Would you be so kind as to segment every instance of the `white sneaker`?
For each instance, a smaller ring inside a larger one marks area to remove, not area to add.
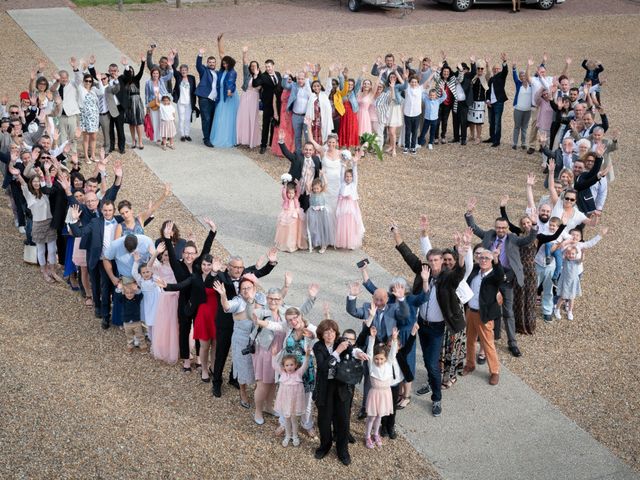
[[[299,437],[296,436],[292,438],[292,444],[294,447],[298,447],[300,445],[300,441]]]
[[[554,315],[556,319],[560,320],[561,318],[561,313],[559,308],[558,310],[557,306],[554,310]]]
[[[433,150],[433,144],[428,144],[428,150]]]
[[[283,441],[282,440],[282,445],[283,447],[287,447],[289,443],[290,439],[290,437],[286,436],[285,437]]]
[[[567,313],[567,319],[569,320],[573,320],[574,318],[573,314],[571,310],[570,309]]]
[[[20,226],[19,225],[18,230],[20,234],[25,234],[26,232],[26,231],[24,226]]]
[[[422,145],[418,144],[420,143],[417,143],[415,149],[417,150],[423,147],[422,146]]]

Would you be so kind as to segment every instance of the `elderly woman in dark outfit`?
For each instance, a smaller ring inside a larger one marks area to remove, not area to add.
[[[330,450],[333,438],[332,429],[335,436],[337,453],[340,460],[344,465],[348,465],[352,462],[348,450],[348,441],[350,425],[350,409],[354,386],[346,384],[333,378],[332,371],[336,364],[345,359],[346,355],[352,352],[361,359],[367,359],[361,352],[353,351],[348,340],[339,337],[339,327],[335,321],[327,319],[322,321],[317,328],[316,335],[319,341],[314,345],[313,349],[317,365],[316,376],[316,382],[313,397],[318,410],[318,425],[320,436],[320,446],[315,452],[315,459],[323,459]]]

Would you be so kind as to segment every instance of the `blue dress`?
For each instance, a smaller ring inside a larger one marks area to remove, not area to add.
[[[218,84],[218,99],[216,107],[213,126],[210,136],[210,141],[215,147],[222,148],[232,148],[237,144],[236,120],[239,104],[239,97],[235,88],[230,98],[225,90],[225,80],[228,73],[226,70],[220,72],[222,75]]]

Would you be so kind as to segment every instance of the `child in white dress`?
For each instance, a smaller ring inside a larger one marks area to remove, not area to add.
[[[172,103],[171,99],[168,95],[164,95],[161,100],[161,104],[159,108],[160,112],[160,135],[162,139],[161,145],[163,150],[165,150],[167,145],[170,149],[174,149],[174,138],[176,134],[175,119],[176,121],[176,113],[175,108]]]
[[[363,224],[362,217],[358,202],[358,193],[357,188],[358,184],[357,167],[357,161],[362,154],[359,149],[353,159],[353,167],[350,169],[346,169],[344,163],[342,168],[341,181],[339,196],[336,212],[336,232],[335,245],[337,248],[356,249],[361,248],[365,229]]]
[[[132,270],[133,277],[143,294],[143,298],[141,308],[141,318],[147,328],[147,335],[150,341],[153,342],[153,327],[155,324],[156,313],[159,300],[162,290],[156,283],[151,266],[157,261],[155,255],[151,255],[151,261],[147,264],[139,264],[140,257],[139,253],[134,251],[133,255],[134,259],[134,264]]]

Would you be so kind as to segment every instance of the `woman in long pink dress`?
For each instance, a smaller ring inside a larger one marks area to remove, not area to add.
[[[284,132],[284,143],[292,153],[295,149],[294,135],[292,123],[292,114],[287,108],[288,101],[290,94],[290,90],[284,89],[281,96],[281,107],[279,115],[279,125],[274,128],[274,132],[272,138],[271,152],[275,155],[281,157],[283,156],[278,142],[280,131]]]
[[[253,88],[251,80],[256,78],[260,73],[259,64],[255,60],[247,64],[247,58],[248,46],[243,47],[243,83],[242,87],[243,93],[241,96],[237,116],[237,145],[248,145],[250,149],[260,145],[261,135],[261,131],[258,124],[259,112],[259,92],[260,88]]]
[[[156,312],[156,316],[153,334],[152,352],[155,358],[172,364],[177,362],[179,357],[178,326],[178,300],[179,292],[171,292],[163,290],[160,295]],[[161,262],[156,262],[153,267],[154,275],[162,279],[168,283],[176,283],[176,279],[169,263],[169,256],[165,249],[164,243],[160,243],[157,250],[161,255]]]
[[[363,81],[361,91],[358,96],[358,101],[359,109],[357,114],[358,120],[358,128],[359,136],[365,133],[372,133],[371,107],[373,103],[373,97],[372,82],[368,79]]]

